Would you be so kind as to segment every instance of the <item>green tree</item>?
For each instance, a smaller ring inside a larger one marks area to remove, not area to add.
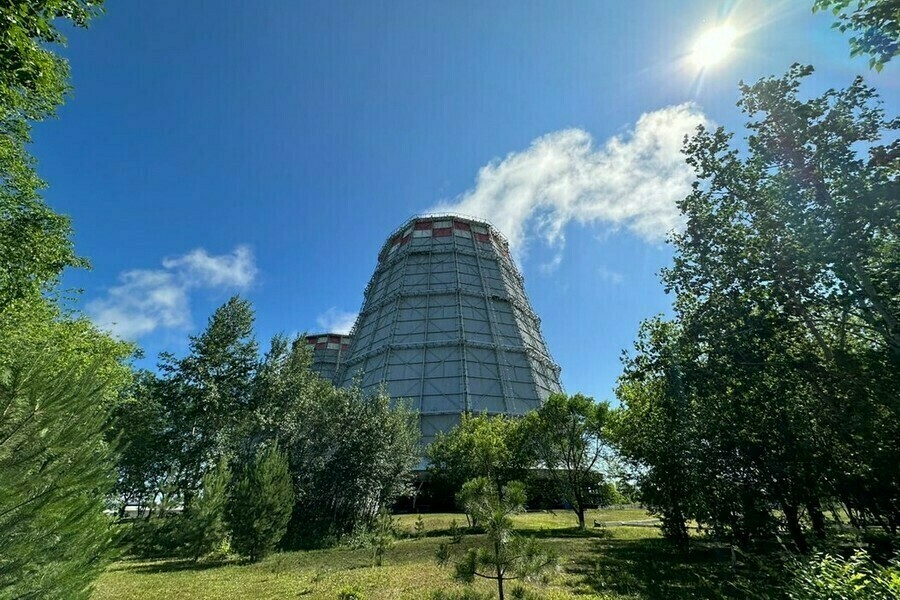
[[[43,356],[24,354],[22,362],[3,369],[0,379],[0,411],[4,416],[0,424],[0,536],[4,548],[0,556],[0,598],[88,598],[91,584],[114,554],[113,547],[117,537],[108,518],[103,514],[105,495],[113,485],[113,455],[102,434],[107,411],[100,400],[109,384],[97,376],[97,367],[74,368],[60,375],[52,362],[60,357],[44,352]]]
[[[429,461],[428,471],[436,485],[444,487],[452,494],[457,493],[465,482],[477,477],[485,477],[492,483],[498,493],[508,481],[525,478],[527,470],[533,463],[533,456],[529,453],[530,447],[524,441],[518,420],[502,415],[490,416],[485,414],[475,415],[464,414],[460,423],[447,433],[439,433],[437,437],[426,449],[426,455]]]
[[[785,526],[799,549],[806,549],[805,521],[819,537],[826,535],[823,506],[837,498],[857,525],[875,521],[890,530],[897,530],[900,483],[895,465],[900,458],[900,403],[899,269],[900,209],[896,132],[900,122],[886,119],[873,91],[858,78],[850,87],[807,100],[799,96],[800,81],[813,70],[795,65],[785,77],[764,79],[752,86],[743,85],[741,106],[751,117],[746,157],[733,148],[725,130],[700,131],[684,147],[698,178],[694,191],[678,205],[687,220],[686,230],[673,236],[675,264],[662,275],[668,290],[676,293],[674,322],[647,323],[620,382],[619,397],[625,407],[613,422],[617,446],[643,469],[641,496],[668,518],[674,529],[683,518],[692,518],[743,544],[770,535]]]
[[[526,437],[532,441],[535,454],[546,473],[554,482],[577,516],[580,530],[585,528],[585,510],[598,500],[602,478],[598,470],[608,448],[604,438],[604,430],[609,410],[608,403],[597,403],[591,398],[578,394],[571,396],[560,394],[552,394],[539,409],[526,416],[523,425],[528,433]]]
[[[135,506],[149,518],[158,502],[172,483],[177,461],[174,451],[173,432],[166,407],[159,395],[159,381],[154,373],[147,371],[139,371],[125,398],[112,408],[107,438],[118,442],[120,449],[117,462],[118,476],[114,492],[121,511],[127,506]]]
[[[288,454],[298,496],[291,527],[292,539],[298,543],[320,542],[330,535],[342,535],[372,525],[381,506],[390,506],[401,495],[409,492],[412,470],[420,460],[418,414],[402,403],[394,404],[385,395],[366,396],[359,388],[337,389],[317,377],[308,397],[298,400],[283,422],[280,437]]]
[[[220,457],[235,454],[241,442],[240,428],[253,408],[252,389],[254,374],[258,364],[258,347],[253,335],[253,309],[248,301],[235,296],[214,312],[204,333],[190,338],[190,352],[186,357],[178,359],[168,354],[161,354],[163,379],[160,383],[160,392],[170,413],[168,417],[176,436],[174,444],[179,461],[178,486],[184,505],[189,506],[204,474],[216,464]]]
[[[287,459],[277,446],[269,446],[260,451],[251,464],[245,466],[235,481],[228,505],[228,520],[231,531],[233,548],[252,562],[256,562],[271,552],[280,541],[286,532],[294,504],[294,493]]]
[[[83,28],[99,13],[102,2],[89,0],[7,1],[0,10],[0,311],[5,310],[12,301],[49,289],[65,267],[85,265],[74,253],[69,220],[51,210],[39,195],[45,185],[35,172],[35,161],[27,151],[32,123],[52,117],[69,90],[69,67],[67,62],[55,52],[55,47],[66,42],[58,27],[66,22]]]
[[[681,545],[689,540],[685,522],[695,514],[698,468],[694,429],[695,421],[689,397],[685,390],[680,364],[677,326],[657,319],[642,324],[634,356],[626,359],[625,374],[620,378],[616,393],[622,406],[611,414],[609,432],[612,441],[622,456],[636,467],[640,500],[653,512],[660,515],[664,534]]]
[[[511,580],[524,579],[539,576],[557,563],[553,553],[544,549],[533,538],[526,538],[516,534],[513,525],[512,516],[524,511],[525,499],[525,485],[517,481],[508,482],[500,494],[485,477],[471,487],[481,492],[472,497],[467,507],[484,527],[489,543],[487,547],[469,549],[463,557],[454,563],[456,579],[470,583],[477,577],[496,581],[500,600],[505,598],[504,584]],[[451,562],[452,556],[449,544],[442,544],[437,551],[438,562],[443,565]]]
[[[231,472],[225,459],[221,459],[216,467],[204,475],[200,492],[191,505],[183,515],[183,552],[195,561],[220,547],[228,534],[226,523],[226,505],[228,498],[228,489],[231,478]],[[275,494],[283,493],[283,488],[267,488],[268,492]],[[289,510],[292,497],[288,497],[286,504]],[[255,515],[250,513],[246,518],[253,519]],[[273,496],[272,501],[276,502],[280,499]],[[264,484],[272,484],[268,480]]]
[[[814,12],[820,10],[831,10],[838,19],[833,26],[843,32],[850,30],[858,34],[850,38],[851,56],[865,54],[870,56],[870,66],[880,71],[884,65],[900,52],[900,5],[894,0],[816,0],[813,7]]]

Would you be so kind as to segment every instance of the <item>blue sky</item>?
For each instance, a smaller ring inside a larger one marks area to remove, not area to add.
[[[78,251],[91,259],[93,270],[66,273],[65,286],[84,289],[81,305],[89,315],[142,345],[151,367],[159,350],[184,351],[188,334],[201,330],[212,310],[236,291],[253,300],[262,344],[275,332],[310,332],[347,322],[358,309],[382,242],[410,215],[445,206],[492,220],[512,240],[531,298],[567,390],[611,399],[622,350],[630,347],[641,319],[666,311],[669,303],[656,274],[672,257],[662,240],[677,218],[673,204],[690,180],[677,155],[677,140],[699,120],[740,131],[744,120],[736,107],[738,82],[782,73],[794,62],[812,63],[817,69],[809,91],[846,85],[859,73],[879,90],[890,113],[897,114],[900,81],[893,63],[880,74],[868,71],[865,58],[850,59],[847,38],[830,29],[831,15],[810,13],[812,1],[454,2],[294,2],[290,1],[230,2],[158,0],[154,2],[113,2],[88,31],[70,31],[66,55],[71,61],[75,91],[59,118],[36,128],[34,149],[52,207],[73,217]],[[731,56],[700,73],[688,56],[698,35],[727,19],[740,33]]]

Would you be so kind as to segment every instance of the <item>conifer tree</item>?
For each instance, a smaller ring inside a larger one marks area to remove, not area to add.
[[[232,548],[252,562],[260,560],[272,551],[284,535],[292,513],[294,498],[293,487],[286,457],[276,446],[270,446],[260,451],[252,462],[246,466],[234,484],[228,507],[228,518],[232,536]]]

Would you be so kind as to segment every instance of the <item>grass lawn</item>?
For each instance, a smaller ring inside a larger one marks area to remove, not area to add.
[[[192,599],[281,599],[285,598],[336,599],[340,590],[352,586],[363,592],[368,600],[427,599],[433,591],[465,587],[452,581],[450,568],[440,568],[433,558],[439,543],[450,540],[446,532],[453,519],[464,526],[465,516],[450,514],[426,514],[424,537],[398,540],[386,554],[383,567],[372,567],[371,550],[346,548],[279,553],[253,566],[230,562],[139,561],[127,560],[114,564],[99,580],[92,598],[97,600]],[[687,554],[679,553],[662,540],[656,527],[619,526],[620,522],[648,520],[643,510],[591,510],[587,517],[589,525],[596,520],[607,524],[602,528],[591,528],[585,535],[576,531],[574,513],[561,511],[555,513],[535,512],[515,517],[521,533],[538,537],[558,552],[561,566],[548,585],[538,588],[549,600],[716,598],[730,577],[727,550],[700,545]],[[417,516],[405,515],[398,517],[401,528],[411,533]],[[479,543],[483,536],[464,536],[460,549]],[[476,587],[492,591],[491,582],[478,581]]]

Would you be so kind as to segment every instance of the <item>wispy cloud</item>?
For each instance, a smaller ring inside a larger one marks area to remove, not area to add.
[[[618,285],[624,282],[624,277],[621,273],[612,270],[602,265],[597,268],[597,273],[601,280],[614,285]]]
[[[358,313],[347,312],[339,310],[335,307],[331,307],[317,317],[316,321],[321,333],[328,333],[345,334],[349,333],[357,318]]]
[[[119,275],[119,284],[108,289],[105,297],[91,301],[86,306],[87,312],[98,326],[121,338],[133,340],[161,328],[181,328],[191,325],[190,291],[201,289],[227,289],[244,290],[254,282],[257,270],[252,252],[247,246],[238,246],[231,254],[209,255],[205,249],[196,249],[182,256],[162,259],[162,269],[142,269],[127,271]]]
[[[488,219],[506,235],[514,251],[521,256],[532,238],[538,238],[558,249],[565,240],[565,227],[573,221],[585,224],[599,224],[611,228],[626,228],[647,241],[658,242],[681,223],[675,202],[689,193],[693,175],[680,150],[685,135],[692,133],[698,124],[710,124],[697,105],[686,103],[643,114],[628,132],[613,137],[597,148],[590,133],[577,129],[568,129],[548,134],[533,141],[530,148],[493,161],[480,169],[474,187],[453,200],[433,207],[430,212],[451,211]]]

